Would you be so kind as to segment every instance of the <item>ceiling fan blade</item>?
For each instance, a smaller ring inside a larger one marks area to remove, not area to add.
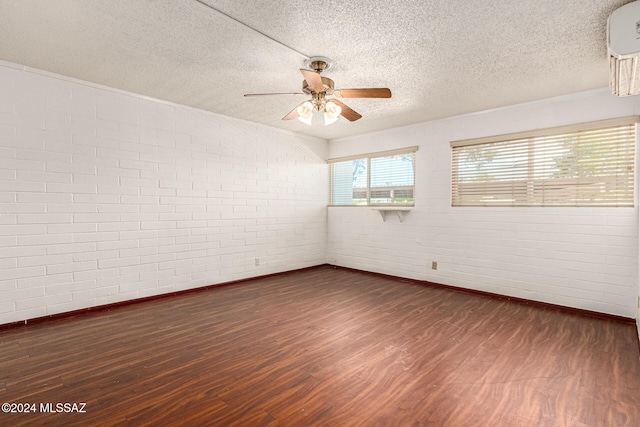
[[[391,98],[392,95],[390,89],[386,88],[361,88],[357,89],[347,89],[335,90],[333,93],[334,96],[344,98]]]
[[[331,101],[333,102],[340,106],[342,110],[340,114],[348,120],[352,122],[357,120],[361,118],[362,116],[358,113],[343,103],[335,99]]]
[[[309,88],[316,92],[320,92],[324,91],[324,88],[320,74],[319,72],[304,69],[300,69],[301,73],[303,74],[304,78],[307,83]]]
[[[299,115],[297,110],[300,105],[302,105],[302,103],[298,105],[286,115],[281,119],[284,120],[291,120],[297,118],[298,118]]]
[[[258,96],[280,95],[305,95],[304,93],[300,92],[291,92],[289,93],[264,93],[250,94],[246,94],[244,95],[245,97]]]

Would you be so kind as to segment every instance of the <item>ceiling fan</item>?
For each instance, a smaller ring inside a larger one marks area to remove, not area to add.
[[[334,89],[334,80],[321,76],[322,72],[331,67],[332,61],[325,57],[311,57],[306,64],[312,69],[300,69],[304,79],[302,85],[302,92],[284,93],[273,93],[245,94],[245,96],[283,95],[310,95],[311,99],[303,102],[296,107],[283,117],[283,121],[297,118],[305,124],[311,125],[314,111],[324,111],[325,126],[334,122],[341,116],[352,122],[361,119],[361,115],[340,101],[334,98],[388,98],[392,96],[390,89],[382,88]]]

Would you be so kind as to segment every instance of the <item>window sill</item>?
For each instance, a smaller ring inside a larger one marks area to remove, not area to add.
[[[411,211],[412,207],[374,207],[373,210],[378,211],[383,221],[386,222],[386,218],[388,213],[395,213],[397,216],[400,222],[404,222],[404,217],[407,213]]]

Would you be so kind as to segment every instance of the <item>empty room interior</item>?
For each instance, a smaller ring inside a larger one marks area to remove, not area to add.
[[[145,0],[108,2],[95,0],[0,0],[0,425],[475,426],[640,426],[640,303],[637,147],[640,131],[640,3],[625,0],[453,1],[308,1]]]

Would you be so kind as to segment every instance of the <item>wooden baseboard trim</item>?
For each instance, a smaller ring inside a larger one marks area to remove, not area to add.
[[[108,311],[119,307],[182,295],[233,285],[239,284],[251,281],[274,277],[302,271],[320,268],[329,266],[329,264],[318,265],[280,272],[214,284],[204,286],[200,287],[139,298],[91,307],[24,320],[4,324],[0,324],[0,331],[20,327],[52,321],[64,318],[78,316],[101,311]]]
[[[377,276],[410,283],[447,289],[480,295],[498,299],[508,300],[524,304],[581,315],[615,321],[623,323],[636,324],[636,320],[632,318],[570,307],[510,296],[488,292],[480,290],[470,289],[427,281],[424,280],[414,279],[363,270],[347,267],[331,265],[334,268],[348,270]]]
[[[102,305],[19,321],[4,324],[0,324],[0,331],[35,324],[102,311],[106,311],[120,307],[155,300],[228,286],[303,271],[327,267],[357,272],[386,278],[397,281],[442,288],[485,296],[498,299],[508,300],[520,303],[592,317],[636,325],[636,319],[570,307],[509,296],[478,290],[464,288],[422,280],[374,272],[329,264],[320,264],[318,265],[275,273],[208,285],[201,287],[172,292]],[[637,344],[640,350],[640,337]]]

